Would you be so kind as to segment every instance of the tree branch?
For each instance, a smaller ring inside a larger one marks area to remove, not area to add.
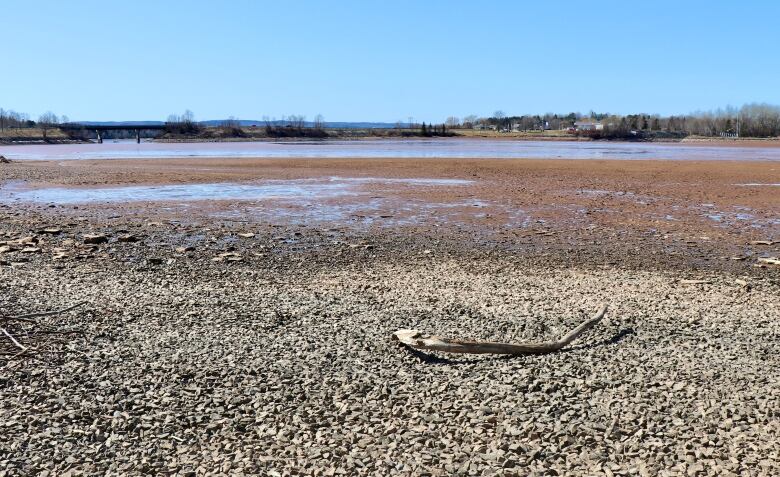
[[[76,308],[82,306],[88,302],[83,301],[64,309],[47,312],[32,313],[23,315],[15,316],[4,316],[3,318],[12,320],[29,321],[30,318],[42,317],[51,316],[67,312]]]

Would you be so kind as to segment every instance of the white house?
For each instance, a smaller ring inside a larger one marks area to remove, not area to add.
[[[590,120],[581,120],[575,122],[574,126],[576,130],[588,131],[597,130],[603,130],[604,126],[601,122]]]

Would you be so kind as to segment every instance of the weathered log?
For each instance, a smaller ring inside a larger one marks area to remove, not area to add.
[[[476,354],[505,354],[514,355],[543,354],[558,351],[572,342],[583,333],[597,324],[605,315],[608,306],[604,304],[592,318],[584,322],[557,341],[537,343],[513,343],[484,342],[464,340],[458,340],[423,334],[419,331],[406,329],[395,332],[394,337],[407,346],[420,350],[437,351],[453,353]]]

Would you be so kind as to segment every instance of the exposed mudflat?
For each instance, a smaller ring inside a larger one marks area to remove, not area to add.
[[[3,325],[30,349],[17,357],[12,342],[0,338],[0,475],[244,474],[249,475],[767,475],[780,474],[780,267],[767,260],[780,255],[777,187],[734,185],[780,183],[780,166],[766,163],[712,163],[448,160],[290,161],[250,160],[90,161],[63,164],[31,162],[0,165],[0,181],[19,190],[218,184],[266,185],[271,181],[346,182],[350,195],[212,200],[186,198],[50,203],[6,198],[0,212],[0,315],[16,315],[88,302],[62,315],[38,318],[52,329],[83,331],[53,340],[30,334],[38,324],[19,321]],[[524,357],[461,356],[413,352],[390,340],[397,328],[413,328],[446,336],[508,341],[542,341],[560,337],[605,304],[611,305],[606,319],[562,353]],[[408,179],[470,181],[418,183]]]

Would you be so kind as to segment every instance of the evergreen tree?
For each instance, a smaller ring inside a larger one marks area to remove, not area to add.
[[[428,134],[425,122],[423,122],[421,128],[421,136],[427,136]]]

